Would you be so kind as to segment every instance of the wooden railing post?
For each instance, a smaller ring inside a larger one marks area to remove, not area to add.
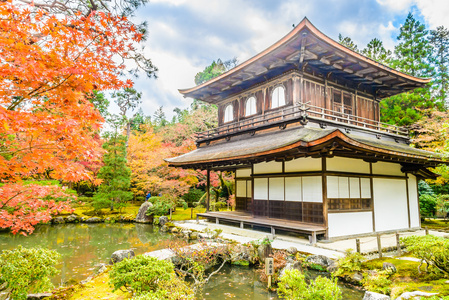
[[[380,234],[377,234],[377,240],[378,252],[379,258],[382,258],[382,254],[381,239]]]

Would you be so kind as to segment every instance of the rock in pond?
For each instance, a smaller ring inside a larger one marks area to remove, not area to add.
[[[366,291],[364,296],[363,300],[388,300],[392,299],[390,297],[386,295],[373,292]]]
[[[135,221],[138,223],[153,223],[153,216],[149,216],[146,214],[148,209],[149,208],[153,206],[152,203],[148,202],[144,202],[140,207],[137,215]]]
[[[159,226],[164,226],[167,222],[168,224],[169,220],[167,216],[163,216],[159,217]]]
[[[119,262],[126,258],[132,259],[131,258],[135,257],[135,255],[134,251],[130,249],[131,250],[119,250],[114,252],[111,256],[110,260],[110,264],[118,263]]]
[[[432,293],[420,291],[415,291],[411,292],[406,292],[402,294],[397,298],[395,299],[398,300],[415,299],[415,297],[419,299],[422,299],[422,297],[426,297],[425,298],[433,296],[439,294],[437,293]]]
[[[84,221],[86,223],[98,223],[102,222],[102,219],[98,217],[91,217],[93,218],[89,218]]]
[[[327,268],[335,263],[335,261],[323,255],[311,255],[307,257],[305,261],[313,265],[317,265],[321,267],[326,270]]]
[[[198,238],[198,232],[195,232],[195,231],[191,233],[189,237],[190,240],[197,240]]]
[[[66,222],[69,223],[73,223],[78,222],[79,218],[77,215],[72,214],[72,215],[67,216],[66,218]]]
[[[65,222],[64,218],[62,217],[57,217],[53,219],[52,222],[54,224],[64,224]]]
[[[34,294],[28,294],[27,296],[27,300],[38,300],[43,299],[48,297],[52,297],[54,295],[51,293],[38,293]]]

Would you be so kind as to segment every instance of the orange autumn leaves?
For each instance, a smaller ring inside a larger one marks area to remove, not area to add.
[[[21,224],[14,227],[18,230],[31,231],[29,217],[44,220],[49,216],[42,216],[47,211],[58,209],[35,205],[36,199],[29,190],[36,190],[34,186],[24,186],[19,183],[22,178],[38,179],[43,177],[69,181],[75,181],[89,178],[89,173],[83,165],[77,162],[97,160],[100,155],[100,145],[97,136],[103,118],[85,96],[93,90],[119,89],[133,85],[130,81],[123,80],[120,76],[125,67],[124,60],[135,54],[134,44],[141,42],[142,37],[133,24],[124,17],[94,11],[88,16],[75,15],[57,16],[28,4],[18,4],[12,1],[0,2],[0,170],[2,186],[0,188],[1,199],[0,206],[3,221],[0,227],[7,227],[11,224]],[[14,200],[20,196],[14,196],[17,190],[22,190],[20,206]]]
[[[144,197],[149,191],[153,195],[170,193],[170,195],[179,196],[187,192],[191,186],[197,183],[196,171],[179,169],[168,167],[168,163],[163,159],[185,153],[194,148],[193,140],[187,139],[179,146],[164,139],[162,133],[155,133],[152,127],[148,126],[142,131],[133,133],[130,137],[128,148],[128,165],[132,171],[131,180],[131,191],[138,197]]]

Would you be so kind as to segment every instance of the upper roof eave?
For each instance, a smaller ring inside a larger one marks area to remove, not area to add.
[[[186,97],[192,97],[192,94],[213,84],[221,81],[237,73],[267,55],[279,48],[287,44],[290,40],[299,35],[301,31],[307,29],[319,39],[347,55],[371,66],[376,67],[384,71],[401,78],[407,80],[414,82],[419,85],[423,85],[430,82],[432,78],[421,78],[406,74],[391,68],[358,53],[342,45],[328,37],[319,30],[305,17],[298,25],[285,36],[271,46],[244,62],[230,70],[210,80],[192,88],[182,89],[177,90]]]

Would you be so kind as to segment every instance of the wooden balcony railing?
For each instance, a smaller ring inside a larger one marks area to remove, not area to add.
[[[399,136],[408,137],[409,133],[406,128],[380,122],[324,108],[310,105],[308,103],[291,106],[278,110],[267,112],[263,115],[259,115],[235,122],[227,124],[202,132],[196,134],[197,141],[201,141],[205,140],[214,139],[243,132],[255,130],[264,127],[274,126],[278,124],[283,124],[288,122],[301,121],[308,119],[332,123],[348,124],[352,127],[358,127],[386,133],[394,134]]]

